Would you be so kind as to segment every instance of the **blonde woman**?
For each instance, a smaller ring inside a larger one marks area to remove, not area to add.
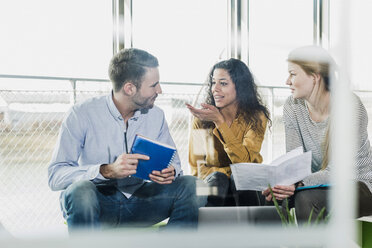
[[[335,62],[325,49],[314,46],[308,46],[295,49],[288,55],[288,68],[289,76],[286,83],[291,89],[292,94],[285,103],[283,114],[286,138],[286,150],[289,151],[301,145],[305,151],[312,151],[312,175],[295,185],[285,186],[276,185],[273,189],[275,197],[280,200],[293,196],[297,219],[306,220],[314,207],[313,219],[317,216],[320,210],[327,205],[327,199],[329,188],[318,188],[295,192],[295,186],[302,185],[306,186],[329,183],[329,174],[333,165],[328,156],[329,139],[330,91],[330,78],[335,79]],[[353,95],[358,127],[358,145],[355,165],[356,169],[356,178],[358,189],[358,216],[372,215],[372,154],[367,131],[368,118],[366,110],[359,97]],[[262,192],[268,201],[272,200],[268,190]]]

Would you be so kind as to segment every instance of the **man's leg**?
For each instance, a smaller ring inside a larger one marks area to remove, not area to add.
[[[120,217],[120,225],[125,226],[148,226],[161,221],[169,217],[168,226],[171,227],[196,227],[198,218],[198,208],[206,204],[206,197],[198,197],[196,194],[196,178],[191,176],[183,176],[177,178],[172,184],[163,185],[152,182],[147,183],[135,192],[129,199],[125,199],[121,204]]]
[[[99,190],[95,184],[90,181],[79,181],[70,185],[61,195],[61,204],[64,216],[66,219],[68,226],[70,232],[77,229],[91,230],[99,228],[104,224],[112,225],[116,225],[118,221],[119,211],[118,205],[120,197],[125,197],[112,186],[102,186]]]
[[[210,174],[204,179],[204,182],[208,185],[212,192],[211,193],[208,197],[208,201],[207,206],[224,206],[225,200],[227,196],[230,184],[230,180],[226,174],[219,172],[214,172]]]

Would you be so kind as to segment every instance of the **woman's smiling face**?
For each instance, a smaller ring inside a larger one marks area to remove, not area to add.
[[[211,88],[214,99],[216,106],[217,107],[221,109],[234,104],[237,104],[236,91],[235,85],[231,79],[231,78],[227,70],[218,68],[213,71],[212,82],[212,86]]]

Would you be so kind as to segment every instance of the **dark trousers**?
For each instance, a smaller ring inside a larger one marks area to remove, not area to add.
[[[233,177],[229,178],[226,174],[219,172],[213,172],[205,178],[204,182],[208,185],[210,189],[210,193],[208,197],[208,201],[206,206],[258,206],[263,205],[264,199],[262,196],[261,192],[246,190],[241,191],[236,189]]]
[[[193,228],[197,227],[198,215],[198,211],[199,207],[204,206],[207,200],[205,196],[196,196],[196,190],[197,178],[190,176],[182,176],[176,178],[173,183],[164,185],[153,182],[146,183],[129,198],[125,197],[116,187],[110,186],[97,186],[90,181],[78,181],[70,185],[61,195],[61,204],[63,212],[68,224],[68,228],[70,232],[74,230],[84,228],[84,230],[95,230],[108,227],[141,227],[150,226],[163,220],[169,217],[168,227],[184,227]]]
[[[314,189],[309,189],[300,191],[295,193],[294,198],[294,205],[296,213],[297,220],[300,222],[304,222],[308,220],[312,208],[313,210],[312,220],[315,220],[323,207],[327,207],[324,216],[325,216],[329,213],[328,196],[329,192],[329,188],[318,188]],[[357,217],[365,216],[372,214],[372,195],[367,186],[363,182],[358,182],[357,185]]]

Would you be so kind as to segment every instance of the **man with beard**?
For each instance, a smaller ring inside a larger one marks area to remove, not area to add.
[[[198,215],[198,207],[205,204],[206,199],[196,197],[196,182],[194,177],[182,175],[180,160],[177,154],[172,165],[161,171],[154,171],[149,175],[151,182],[130,176],[136,173],[137,164],[140,159],[147,160],[152,158],[139,154],[129,154],[130,148],[136,134],[140,134],[160,142],[175,146],[169,132],[167,123],[162,110],[154,105],[156,97],[162,92],[159,80],[158,59],[144,50],[131,48],[122,50],[112,58],[109,68],[109,75],[113,86],[113,90],[110,95],[96,97],[75,105],[71,108],[63,122],[53,157],[48,169],[49,185],[52,190],[63,190],[60,199],[61,207],[70,232],[79,228],[91,229],[96,230],[105,227],[138,226],[147,226],[152,225],[169,217],[168,227],[196,227]]]

